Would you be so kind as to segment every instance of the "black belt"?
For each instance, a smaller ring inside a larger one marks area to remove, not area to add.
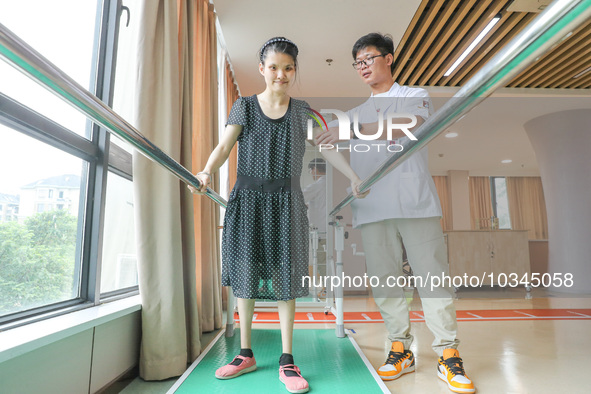
[[[300,190],[300,177],[283,178],[275,179],[269,179],[254,177],[243,175],[238,175],[234,188],[237,189],[245,189],[258,190],[262,192],[268,193],[288,191],[296,190]]]

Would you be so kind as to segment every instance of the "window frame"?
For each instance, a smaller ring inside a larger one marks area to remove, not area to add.
[[[132,296],[138,294],[138,286],[123,289],[100,295],[100,281],[106,188],[108,171],[112,171],[132,180],[131,163],[131,155],[110,142],[110,134],[106,129],[87,120],[87,128],[90,139],[79,135],[0,92],[0,123],[14,130],[74,156],[86,162],[86,168],[80,184],[86,184],[86,190],[80,190],[81,200],[78,223],[78,233],[83,235],[77,238],[75,270],[74,276],[79,293],[76,298],[0,316],[0,331],[94,306],[109,301]],[[97,0],[97,10],[95,22],[95,34],[90,91],[109,106],[113,103],[117,49],[121,14],[124,8],[121,0]],[[42,201],[51,202],[50,197]]]

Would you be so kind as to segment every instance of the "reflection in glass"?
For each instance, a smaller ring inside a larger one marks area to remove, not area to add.
[[[133,183],[109,171],[107,181],[107,190],[105,208],[105,220],[103,236],[102,268],[101,273],[101,293],[104,293],[138,285],[137,272],[137,263],[134,224]]]
[[[310,278],[318,278],[327,276],[326,245],[327,217],[327,179],[326,175],[327,171],[327,163],[311,145],[307,149],[304,159],[302,174],[302,190],[307,209],[309,223],[310,227],[309,260],[309,273]],[[316,301],[324,301],[327,296],[327,289],[324,287],[318,287],[310,286],[311,298]],[[316,284],[321,282],[312,280],[311,284]]]

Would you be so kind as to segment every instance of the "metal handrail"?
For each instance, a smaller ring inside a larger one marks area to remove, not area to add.
[[[561,40],[564,36],[584,23],[591,15],[591,0],[556,0],[548,7],[520,33],[512,40],[478,72],[440,109],[413,132],[418,141],[407,140],[403,144],[403,150],[395,153],[387,160],[380,165],[378,169],[361,183],[360,188],[361,193],[368,190],[373,184],[397,167],[411,155],[426,145],[481,102],[495,90],[504,86],[537,59]],[[329,216],[333,217],[342,209],[355,199],[351,192],[330,212]]]
[[[0,56],[14,67],[58,96],[63,99],[92,120],[129,143],[145,156],[167,169],[182,181],[197,188],[201,187],[200,181],[188,170],[151,142],[113,110],[36,51],[3,25],[0,23]],[[227,201],[208,187],[205,195],[226,209]]]

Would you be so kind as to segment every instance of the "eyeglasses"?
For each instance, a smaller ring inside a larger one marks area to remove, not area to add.
[[[372,56],[360,61],[353,63],[352,65],[355,70],[358,70],[362,68],[362,64],[364,64],[367,66],[371,66],[375,61],[374,59],[377,57],[383,57],[386,55],[382,54],[377,55],[373,56]]]

